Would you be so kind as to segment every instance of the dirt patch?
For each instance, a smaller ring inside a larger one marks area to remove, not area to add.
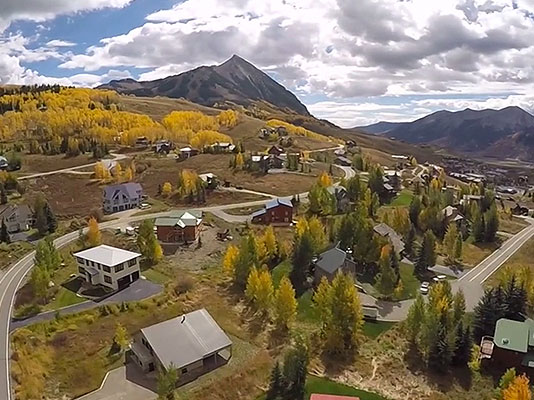
[[[73,157],[67,157],[64,155],[53,155],[49,156],[45,155],[22,155],[22,167],[19,173],[29,174],[54,171],[54,170],[70,168],[88,164],[95,162],[89,154]]]
[[[42,192],[45,196],[53,210],[55,214],[61,217],[86,217],[93,209],[101,209],[102,193],[102,187],[96,182],[92,181],[83,175],[74,175],[56,174],[32,179],[27,181],[28,187],[26,192],[26,196],[31,201],[34,196],[37,192]]]

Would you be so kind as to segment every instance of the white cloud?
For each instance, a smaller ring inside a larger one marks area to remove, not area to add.
[[[48,47],[56,47],[54,48],[61,47],[71,47],[76,46],[76,43],[68,41],[57,39],[47,42],[46,45]]]
[[[14,20],[30,20],[40,22],[52,19],[58,15],[66,15],[86,11],[91,11],[106,8],[119,8],[128,5],[133,0],[31,0],[0,0],[0,33],[6,29]]]

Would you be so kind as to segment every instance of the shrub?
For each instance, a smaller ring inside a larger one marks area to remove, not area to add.
[[[174,288],[175,293],[176,295],[180,295],[189,292],[194,286],[194,281],[191,277],[187,276],[184,276],[179,279]]]

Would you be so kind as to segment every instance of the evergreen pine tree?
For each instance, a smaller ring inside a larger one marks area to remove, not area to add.
[[[7,228],[7,226],[4,219],[2,219],[2,223],[0,229],[0,243],[9,243],[10,241],[10,237]]]
[[[434,234],[429,229],[424,235],[422,244],[419,250],[417,260],[415,266],[417,273],[421,275],[425,273],[429,267],[435,266],[436,261],[436,240]]]
[[[292,284],[298,296],[304,292],[307,284],[307,276],[313,255],[313,241],[308,230],[300,236],[295,244],[292,261],[293,266],[289,276]]]
[[[457,366],[466,366],[470,359],[473,342],[471,334],[471,330],[469,326],[465,326],[461,320],[457,325],[456,332],[456,348],[454,352],[453,364]]]
[[[502,291],[499,287],[495,289],[487,289],[474,310],[473,323],[473,335],[475,340],[478,341],[483,335],[493,335],[497,320],[505,316],[506,308],[503,302],[504,301]]]
[[[409,211],[409,216],[411,221],[414,226],[417,226],[418,222],[419,215],[421,211],[421,200],[419,196],[414,196],[410,204]]]
[[[284,392],[285,386],[283,378],[281,371],[279,362],[276,363],[271,373],[271,377],[270,381],[269,388],[266,394],[265,400],[282,400]]]
[[[408,256],[412,256],[414,252],[415,236],[416,234],[415,229],[413,224],[411,224],[408,233],[404,236],[405,248],[406,253]]]
[[[499,226],[499,219],[497,211],[495,204],[494,203],[484,215],[485,225],[485,230],[484,235],[485,241],[490,243],[495,241],[496,236]]]
[[[8,201],[7,192],[4,186],[0,184],[0,204],[2,205],[7,204]]]
[[[54,233],[57,229],[58,224],[57,221],[56,217],[50,206],[48,202],[46,202],[44,206],[44,211],[46,218],[48,230],[50,233]]]
[[[527,295],[526,291],[523,286],[517,283],[515,276],[512,277],[504,289],[504,303],[506,307],[505,317],[512,320],[521,321],[525,321],[527,299]]]

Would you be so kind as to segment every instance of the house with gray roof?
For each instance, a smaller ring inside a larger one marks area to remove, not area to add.
[[[397,255],[402,256],[405,248],[405,245],[401,236],[392,228],[388,225],[384,223],[380,223],[373,228],[375,233],[389,240],[389,241]]]
[[[340,271],[344,273],[348,273],[355,276],[356,272],[356,264],[349,253],[336,246],[320,254],[317,260],[314,264],[315,269],[314,276],[314,280],[315,284],[319,284],[322,278],[325,277],[330,281],[332,281],[336,274]]]
[[[94,286],[100,285],[105,286],[114,290],[120,290],[128,286],[140,277],[140,268],[139,261],[141,254],[105,245],[96,246],[73,254],[76,260],[78,268],[78,275],[88,284]]]
[[[103,193],[103,209],[105,213],[113,213],[127,210],[138,207],[140,205],[143,198],[143,189],[139,183],[130,182],[128,183],[110,185],[105,187]]]
[[[335,200],[337,213],[345,213],[350,211],[351,202],[347,190],[342,186],[331,186],[326,189]]]
[[[202,375],[227,363],[232,355],[232,341],[218,325],[206,309],[200,309],[154,325],[141,329],[139,333],[135,335],[131,348],[131,354],[134,361],[146,372],[161,370],[167,370],[171,367],[176,368],[180,377],[179,384],[188,382]]]
[[[263,224],[291,224],[293,217],[293,205],[290,200],[277,198],[270,201],[265,205],[263,209],[256,212],[252,214],[252,223]]]
[[[174,244],[181,243],[190,243],[194,242],[199,238],[203,219],[202,220],[203,215],[201,211],[177,211],[172,213],[168,216],[160,217],[155,220],[155,228],[156,226],[158,240],[164,243],[170,243]]]
[[[28,205],[24,204],[7,204],[9,205],[0,206],[0,223],[3,221],[6,225],[8,233],[10,234],[27,231],[31,228],[34,222],[34,215],[32,209]]]
[[[0,156],[0,170],[7,170],[9,166],[9,163],[6,157]]]

